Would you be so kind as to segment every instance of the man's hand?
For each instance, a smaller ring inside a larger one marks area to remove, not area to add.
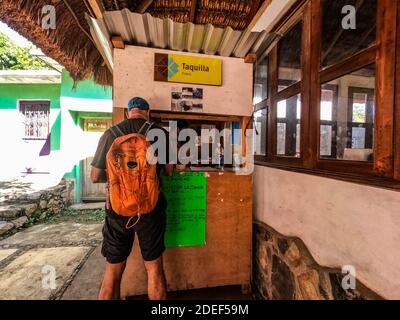
[[[164,167],[164,175],[168,176],[172,176],[174,169],[174,165],[170,164],[166,164]]]
[[[106,183],[107,181],[106,171],[102,169],[97,168],[92,166],[91,168],[91,172],[90,176],[91,182],[95,184],[98,183]]]

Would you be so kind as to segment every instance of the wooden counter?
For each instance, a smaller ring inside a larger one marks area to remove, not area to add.
[[[250,284],[251,270],[252,235],[252,176],[239,176],[232,172],[206,172],[207,184],[206,245],[199,247],[180,247],[168,249],[164,255],[164,265],[169,291],[203,288],[230,285],[243,285],[245,289]],[[127,267],[122,280],[121,293],[123,297],[147,294],[147,278],[136,237],[135,244],[127,263]]]

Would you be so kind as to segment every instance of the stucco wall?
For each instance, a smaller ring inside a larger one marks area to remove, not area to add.
[[[298,237],[303,240],[317,262],[322,266],[337,268],[347,265],[353,265],[356,269],[358,279],[372,290],[388,299],[400,299],[400,192],[350,183],[309,175],[256,166],[254,184],[254,218],[265,223],[284,235]]]
[[[128,100],[135,96],[141,96],[148,100],[154,110],[171,110],[171,89],[177,87],[195,87],[204,89],[204,106],[203,113],[251,116],[252,110],[252,82],[253,68],[252,64],[246,64],[243,59],[231,58],[227,58],[172,51],[132,46],[128,46],[124,49],[114,49],[114,107],[121,107],[126,108]],[[194,56],[209,57],[223,60],[223,86],[205,86],[193,84],[189,84],[158,82],[154,82],[154,52],[161,53],[169,53]]]

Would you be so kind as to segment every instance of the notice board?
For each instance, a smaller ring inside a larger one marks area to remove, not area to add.
[[[182,246],[200,246],[205,245],[206,241],[206,177],[204,173],[198,172],[186,172],[182,173],[175,173],[171,176],[163,177],[163,191],[168,203],[167,208],[167,223],[165,239],[165,244],[167,248]]]

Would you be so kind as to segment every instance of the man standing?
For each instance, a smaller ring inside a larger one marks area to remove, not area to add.
[[[154,209],[149,213],[131,218],[116,213],[107,200],[105,223],[103,227],[103,236],[102,253],[106,260],[105,272],[99,296],[100,300],[120,299],[120,283],[126,265],[126,261],[132,249],[135,233],[137,234],[148,278],[148,293],[149,299],[154,300],[166,299],[166,281],[163,268],[162,254],[165,250],[164,241],[166,222],[165,211],[167,202],[161,192]],[[150,110],[149,105],[144,99],[136,97],[130,100],[128,104],[127,119],[106,131],[100,139],[96,153],[92,162],[91,179],[92,183],[103,183],[107,182],[106,168],[107,154],[116,138],[134,133],[140,133],[147,125],[154,126],[148,122]],[[171,174],[173,168],[169,165],[162,166],[157,163],[157,175],[159,180],[162,173]],[[151,129],[147,126],[146,133]]]

